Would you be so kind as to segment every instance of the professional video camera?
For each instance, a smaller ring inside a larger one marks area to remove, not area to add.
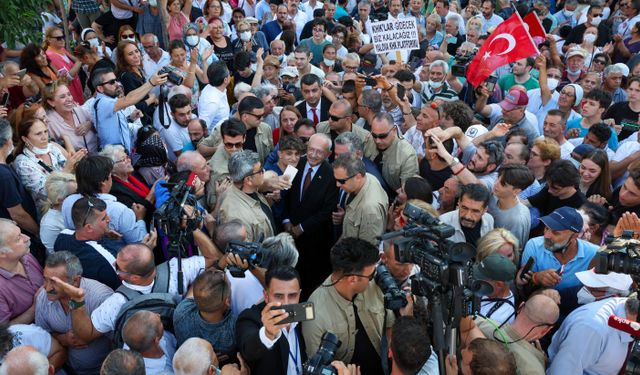
[[[477,49],[475,49],[470,53],[456,53],[455,58],[454,65],[452,65],[451,70],[452,75],[459,77],[466,77],[467,66],[475,56],[477,52]]]
[[[479,310],[480,297],[490,294],[493,289],[487,282],[474,279],[472,275],[473,259],[475,252],[473,246],[465,243],[455,243],[446,239],[454,234],[454,227],[442,223],[427,212],[411,204],[407,204],[403,212],[408,219],[408,223],[401,231],[384,234],[380,239],[385,240],[395,239],[395,255],[398,262],[417,264],[421,269],[420,273],[411,277],[412,294],[419,297],[425,297],[429,299],[430,320],[433,347],[439,354],[441,374],[444,372],[445,349],[455,352],[456,331],[462,317],[473,314]]]
[[[327,331],[323,334],[318,351],[312,356],[311,356],[303,366],[303,375],[335,375],[339,372],[334,367],[330,365],[334,358],[336,350],[340,347],[341,343],[335,334]]]
[[[268,252],[263,248],[259,242],[242,242],[233,240],[228,243],[226,250],[227,253],[232,253],[236,255],[242,260],[246,260],[250,267],[258,266],[266,269],[268,262]],[[237,278],[241,278],[245,277],[245,270],[233,264],[229,264],[227,267],[232,277]]]
[[[397,311],[406,306],[408,302],[406,298],[406,294],[399,288],[393,276],[384,264],[381,263],[377,265],[375,281],[384,294],[384,304],[386,309]]]
[[[595,269],[596,273],[604,273],[613,272],[629,274],[637,281],[640,279],[640,241],[633,239],[633,231],[625,231],[620,238],[615,238],[609,235],[605,240],[605,244],[596,255],[596,262]]]

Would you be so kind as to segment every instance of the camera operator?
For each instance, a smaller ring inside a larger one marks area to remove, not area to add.
[[[440,216],[440,220],[445,224],[452,225],[455,229],[455,234],[448,239],[454,242],[465,242],[475,246],[480,238],[493,229],[494,221],[492,216],[487,213],[490,196],[489,190],[481,183],[462,185],[460,188],[460,199],[458,205],[458,209],[444,214]]]
[[[404,289],[406,287],[410,287],[410,277],[418,273],[420,269],[416,264],[399,262],[396,258],[395,251],[396,245],[393,240],[383,241],[383,251],[380,255],[380,258],[383,264],[385,264],[387,268],[395,280],[397,285],[400,289]]]
[[[96,89],[97,94],[93,107],[95,114],[95,124],[100,142],[100,148],[110,144],[119,144],[123,145],[129,155],[132,150],[132,140],[131,133],[129,129],[129,119],[123,114],[122,110],[143,100],[152,88],[167,82],[167,74],[158,75],[157,73],[141,86],[123,97],[118,97],[123,90],[114,72],[108,69],[99,69],[94,71],[91,78],[92,84]],[[116,123],[118,128],[114,129]]]
[[[428,374],[437,373],[437,361],[432,353],[431,346],[431,342],[426,329],[416,318],[404,316],[397,319],[392,328],[391,342],[388,351],[388,355],[392,360],[391,371],[391,375],[407,375],[421,373],[426,370]]]
[[[551,362],[547,374],[612,374],[623,373],[625,363],[630,345],[634,339],[630,334],[609,327],[608,323],[610,315],[615,315],[636,322],[640,303],[637,294],[634,293],[627,298],[610,298],[587,304],[573,311],[564,321],[553,337],[551,344],[548,349],[549,358]]]
[[[463,318],[460,324],[461,339],[463,347],[477,338],[487,338],[505,346],[514,356],[519,374],[545,374],[546,355],[535,343],[549,332],[559,317],[559,309],[553,299],[545,295],[540,294],[533,296],[519,307],[519,313],[513,322],[502,326],[493,320],[480,317],[474,319],[470,317]],[[463,350],[463,360],[465,355]]]
[[[265,277],[266,287],[264,294],[264,301],[245,310],[239,315],[236,326],[236,340],[239,352],[247,362],[253,375],[293,375],[302,373],[302,365],[306,360],[305,341],[299,323],[280,325],[276,324],[287,316],[284,310],[280,309],[272,310],[272,307],[299,303],[300,293],[300,276],[294,268],[289,266],[282,266],[269,269]],[[317,344],[313,350],[317,350]]]
[[[481,298],[480,314],[501,324],[513,322],[516,314],[515,307],[515,298],[510,288],[510,283],[514,278],[517,271],[516,267],[512,261],[503,255],[495,253],[488,256],[481,261],[474,265],[473,272],[474,279],[483,280],[491,284],[493,291],[490,295]]]
[[[516,374],[516,362],[513,354],[507,351],[503,345],[485,338],[475,338],[469,345],[469,346],[461,351],[462,361],[462,366],[461,371],[463,375],[482,375],[486,374],[499,375],[512,375]],[[455,375],[459,373],[455,355],[451,357],[447,356],[446,365],[446,375]]]
[[[315,290],[309,299],[316,307],[316,319],[303,323],[303,331],[308,349],[307,354],[312,355],[320,345],[322,335],[327,331],[335,334],[342,344],[336,351],[335,359],[360,366],[363,374],[383,374],[381,355],[387,355],[382,349],[382,338],[392,326],[395,314],[385,309],[381,290],[373,281],[379,256],[378,249],[367,241],[355,238],[343,238],[331,250],[332,273],[319,288]],[[401,315],[412,315],[412,304],[410,303],[399,311]]]

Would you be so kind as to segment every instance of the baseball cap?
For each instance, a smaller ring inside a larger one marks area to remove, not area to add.
[[[488,132],[488,130],[485,126],[476,124],[477,125],[472,125],[465,131],[465,135],[470,138],[473,139]]]
[[[256,18],[252,17],[246,17],[245,20],[246,21],[250,24],[258,24],[259,22]]]
[[[516,108],[516,107],[525,106],[528,104],[528,96],[526,92],[518,89],[511,89],[504,98],[499,104],[502,109],[506,111],[510,111]]]
[[[630,72],[629,69],[629,68],[626,64],[622,63],[617,63],[613,65],[621,69],[622,71],[623,76],[628,77]]]
[[[510,281],[514,279],[517,271],[516,267],[513,262],[503,255],[497,253],[493,253],[485,258],[481,261],[473,266],[473,274],[474,278],[482,280],[506,281]]]
[[[276,67],[278,70],[280,67],[280,62],[278,58],[274,56],[270,55],[265,58],[264,61],[263,65],[265,66],[268,65]]]
[[[583,219],[576,209],[564,206],[566,207],[561,207],[555,210],[550,214],[539,219],[549,228],[556,231],[571,230],[572,232],[579,233],[583,228]]]
[[[584,157],[589,153],[595,150],[595,147],[591,145],[587,144],[580,144],[574,148],[572,152],[574,152],[582,157]]]
[[[578,272],[575,275],[584,286],[595,288],[602,288],[606,287],[622,291],[628,291],[632,283],[632,279],[630,275],[626,274],[611,272],[607,274],[601,274],[595,273],[594,269]]]
[[[280,74],[280,76],[298,77],[299,74],[297,68],[289,66],[283,68]]]
[[[582,48],[578,47],[576,47],[571,49],[567,52],[566,57],[567,60],[574,56],[580,56],[583,58],[587,57],[585,52]]]

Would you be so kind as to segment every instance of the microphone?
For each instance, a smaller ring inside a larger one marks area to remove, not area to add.
[[[180,204],[180,207],[181,213],[183,209],[185,204],[188,197],[192,191],[194,185],[194,181],[197,176],[194,172],[191,172],[188,177],[186,183],[187,190]]]
[[[613,328],[621,331],[627,333],[636,338],[640,338],[640,323],[623,318],[615,315],[611,315],[608,320],[608,325]]]

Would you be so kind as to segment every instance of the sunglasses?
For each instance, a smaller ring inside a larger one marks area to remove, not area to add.
[[[65,37],[63,36],[51,36],[52,39],[56,39],[57,41],[61,41],[65,39]]]
[[[377,269],[373,269],[375,270],[369,275],[353,274],[348,274],[344,276],[353,276],[366,278],[370,281],[374,279],[377,271]]]
[[[330,119],[333,121],[339,121],[345,118],[346,117],[340,117],[332,115],[329,115]]]
[[[594,63],[603,65],[606,64],[606,61],[602,60],[594,60]]]
[[[334,180],[342,185],[343,185],[349,180],[356,176],[358,174],[355,174],[343,179],[337,179],[337,178]]]
[[[101,83],[100,86],[109,85],[113,85],[118,82],[120,82],[116,79],[111,79],[111,80]]]
[[[224,146],[229,149],[241,149],[243,146],[243,142],[231,143],[233,142],[224,142]]]
[[[249,112],[244,113],[247,114],[254,116],[256,119],[260,119],[264,118],[264,114],[259,115]]]
[[[121,39],[128,39],[135,38],[135,34],[131,33],[133,34],[123,34],[121,35]]]
[[[376,134],[372,132],[371,134],[372,138],[377,139],[383,139],[387,138],[390,133],[394,130],[395,130],[395,127],[393,127],[386,132],[387,133],[380,134]]]
[[[599,14],[593,14],[592,17],[601,17],[604,15],[601,13]]]

